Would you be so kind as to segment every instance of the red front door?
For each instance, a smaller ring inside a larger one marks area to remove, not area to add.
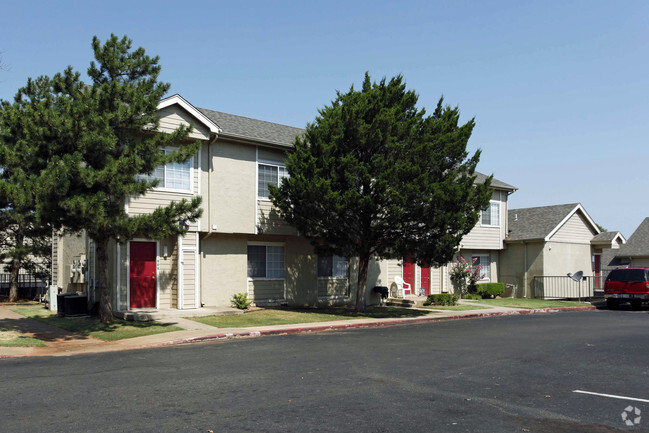
[[[415,266],[410,256],[405,256],[403,264],[403,276],[404,282],[411,285],[412,290],[411,294],[416,294],[415,279]]]
[[[155,242],[130,242],[130,308],[156,308],[156,246]]]
[[[594,263],[593,264],[594,269],[592,270],[594,271],[595,289],[601,289],[602,287],[600,275],[601,275],[601,255],[598,254],[593,256]]]
[[[422,266],[420,269],[421,276],[420,274],[421,285],[425,290],[425,294],[426,296],[430,295],[430,267],[428,266]],[[416,294],[419,295],[419,291],[417,290]]]

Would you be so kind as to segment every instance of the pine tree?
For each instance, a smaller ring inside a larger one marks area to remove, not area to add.
[[[4,179],[0,181],[0,233],[0,258],[5,262],[4,271],[10,273],[9,286],[9,301],[14,302],[18,300],[19,275],[21,270],[38,278],[49,280],[50,276],[52,231],[50,225],[37,222],[34,210],[34,199],[33,188],[26,188],[19,178],[22,173],[16,173],[12,174],[10,170],[3,170],[0,176]]]
[[[294,150],[287,158],[286,166],[290,176],[278,187],[271,187],[271,198],[284,218],[310,240],[319,254],[330,254],[359,259],[356,300],[356,311],[364,311],[368,265],[371,258],[401,258],[410,253],[419,264],[440,265],[450,261],[461,240],[477,223],[479,211],[488,205],[490,197],[490,177],[483,185],[475,185],[475,169],[479,160],[480,150],[469,157],[466,147],[474,126],[474,119],[459,126],[459,109],[443,105],[442,98],[431,116],[415,106],[418,98],[414,91],[407,91],[401,76],[372,83],[367,72],[361,90],[357,92],[352,86],[347,93],[338,92],[335,101],[320,110],[314,122],[308,124],[304,136],[296,138]]]
[[[13,103],[2,102],[1,125],[8,131],[3,138],[0,166],[26,171],[25,184],[34,189],[36,200],[34,210],[39,221],[56,229],[75,231],[84,229],[96,244],[101,319],[105,324],[113,320],[107,274],[108,246],[111,240],[126,240],[138,236],[157,239],[184,233],[186,229],[184,222],[193,222],[201,215],[200,198],[177,201],[146,215],[130,216],[124,211],[127,197],[139,197],[158,184],[140,175],[151,174],[155,168],[173,162],[184,162],[198,151],[200,143],[187,141],[190,127],[182,127],[170,133],[158,132],[157,105],[171,85],[157,81],[160,72],[159,57],[149,57],[143,48],[131,49],[132,40],[112,35],[103,45],[96,36],[92,42],[95,59],[87,70],[90,82],[82,83],[79,73],[68,67],[63,73],[28,81],[27,85],[18,91]],[[161,152],[167,146],[178,146],[172,153]]]

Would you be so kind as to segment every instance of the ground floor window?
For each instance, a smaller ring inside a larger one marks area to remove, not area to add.
[[[285,274],[285,251],[284,246],[256,245],[248,245],[247,250],[248,278],[284,278]]]
[[[490,260],[488,254],[473,254],[472,257],[473,265],[474,267],[481,266],[480,273],[480,280],[490,280]]]
[[[323,277],[346,278],[348,273],[348,262],[347,258],[342,257],[334,255],[327,256],[318,256],[318,277]]]

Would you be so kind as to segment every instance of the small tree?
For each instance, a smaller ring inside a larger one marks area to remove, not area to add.
[[[3,137],[4,164],[12,169],[26,171],[25,185],[35,188],[36,204],[35,209],[38,220],[69,231],[85,230],[96,244],[101,320],[106,323],[112,321],[112,309],[108,287],[107,250],[110,239],[126,240],[137,236],[160,238],[185,233],[185,221],[195,221],[200,215],[200,198],[174,202],[147,215],[129,216],[124,207],[126,198],[141,196],[156,185],[158,181],[137,175],[152,173],[156,167],[172,162],[184,162],[196,153],[201,144],[187,141],[189,128],[183,127],[168,134],[158,132],[157,104],[169,88],[169,84],[156,81],[161,70],[157,58],[148,57],[142,47],[131,51],[131,39],[112,36],[103,44],[94,36],[92,43],[95,59],[88,69],[89,83],[83,83],[71,67],[51,78],[43,77],[28,82],[17,94],[13,103],[2,102],[2,124],[7,130]],[[171,153],[161,152],[167,146],[179,146]]]
[[[450,265],[449,277],[456,293],[462,298],[467,292],[471,292],[471,287],[475,287],[476,282],[480,279],[482,268],[482,264],[475,265],[476,258],[472,263],[467,262],[461,255]]]
[[[416,108],[417,96],[414,91],[406,91],[401,75],[375,84],[366,73],[361,91],[352,88],[346,93],[338,92],[335,101],[320,110],[314,122],[307,125],[304,136],[296,138],[294,152],[289,154],[286,165],[290,176],[278,187],[271,187],[271,198],[284,218],[312,242],[317,252],[359,258],[356,299],[356,310],[364,312],[368,266],[371,258],[400,258],[410,253],[419,264],[443,264],[450,260],[462,237],[472,229],[478,220],[478,211],[488,205],[490,178],[484,185],[474,185],[474,171],[479,159],[479,151],[469,158],[466,146],[474,125],[474,120],[459,126],[459,109],[444,106],[441,98],[432,116],[425,116],[425,110]]]

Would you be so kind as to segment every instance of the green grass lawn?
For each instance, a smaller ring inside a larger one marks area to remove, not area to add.
[[[4,329],[0,328],[0,347],[14,347],[45,346],[45,343],[35,338],[25,336],[18,332]]]
[[[425,306],[423,308],[438,310],[463,311],[472,310],[487,309],[492,308],[483,306],[476,305],[458,304],[460,305],[448,306],[434,306],[436,305]]]
[[[112,341],[149,335],[182,330],[180,327],[154,322],[134,322],[114,319],[112,323],[107,325],[102,323],[96,318],[82,318],[70,319],[58,317],[56,314],[42,308],[30,308],[12,308],[11,310],[22,315],[66,330],[106,341]]]
[[[589,306],[590,304],[586,302],[566,301],[557,301],[537,299],[507,298],[503,298],[501,299],[486,299],[475,301],[481,304],[506,307],[517,308],[535,309],[542,308],[570,307],[579,306]]]
[[[243,315],[194,317],[189,319],[220,328],[233,328],[262,326],[319,322],[350,319],[371,318],[395,318],[424,316],[434,312],[421,311],[401,308],[378,307],[374,308],[370,307],[366,313],[357,313],[352,310],[341,308],[313,309],[290,309],[272,308],[248,312]]]

